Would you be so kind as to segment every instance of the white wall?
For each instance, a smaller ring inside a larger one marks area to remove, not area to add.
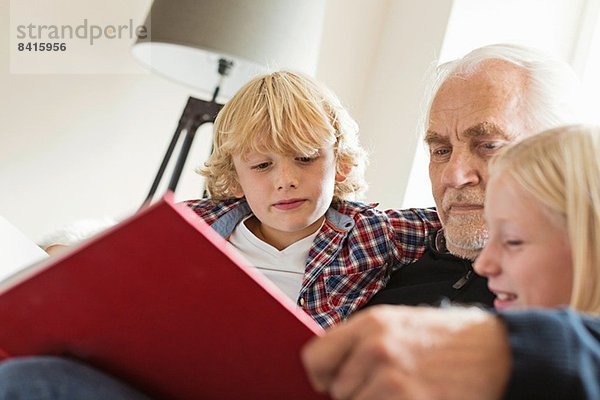
[[[383,208],[397,208],[401,207],[417,144],[420,140],[416,127],[425,86],[425,73],[440,52],[449,15],[453,1],[422,0],[418,1],[392,1],[387,16],[384,33],[380,46],[376,66],[373,71],[364,111],[365,117],[362,121],[363,141],[372,154],[372,162],[366,174],[371,188],[368,195],[370,201],[378,201]],[[432,206],[431,202],[419,206]]]
[[[188,94],[188,90],[149,74],[132,59],[129,52],[118,54],[97,50],[117,64],[131,67],[135,74],[10,74],[9,69],[9,46],[8,29],[4,29],[0,37],[0,157],[0,213],[36,240],[45,233],[65,224],[83,218],[107,216],[121,217],[135,209],[142,200],[154,174]],[[137,7],[137,15],[123,15],[113,12],[115,20],[134,18],[142,21],[150,0],[139,0],[131,3]],[[9,0],[1,0],[0,22],[3,27],[9,26]],[[99,12],[105,12],[105,5],[89,2],[89,16]],[[68,14],[68,8],[56,11]]]
[[[98,49],[98,56],[134,72],[127,74],[74,74],[18,75],[9,73],[9,39],[5,28],[0,36],[0,213],[35,240],[63,225],[79,219],[109,216],[120,218],[134,211],[145,197],[188,96],[194,92],[149,73],[136,64],[128,51],[116,53]],[[370,185],[367,201],[379,201],[383,207],[400,207],[402,203],[418,140],[416,125],[424,85],[423,76],[432,61],[440,55],[449,20],[451,24],[447,34],[462,45],[457,54],[476,45],[488,26],[513,26],[484,7],[501,7],[506,1],[478,0],[327,0],[328,4],[317,75],[341,97],[361,126],[361,140],[372,156],[367,175]],[[180,184],[179,199],[200,196],[203,182],[190,171],[201,163],[210,137],[209,129],[199,133],[199,146],[186,167],[188,172]],[[103,14],[115,19],[134,18],[141,23],[151,0],[128,0],[128,7],[134,10],[125,13],[95,0],[61,0],[84,4],[90,15]],[[574,19],[577,13],[569,4],[580,4],[581,0],[556,0],[551,7],[541,0],[528,0],[560,19],[563,15]],[[0,26],[9,27],[9,0],[0,0]],[[516,19],[506,12],[502,18],[539,25],[534,15],[521,15]],[[467,21],[472,25],[470,33],[459,37],[454,29]],[[546,22],[538,36],[550,35],[554,22]],[[422,190],[428,179],[417,179],[411,187]],[[510,0],[513,7],[522,9],[522,0]],[[70,7],[57,10],[68,17]],[[413,205],[429,206],[431,201],[422,201]],[[568,36],[561,49],[568,52]],[[28,3],[15,0],[25,8]]]
[[[5,29],[0,36],[0,59],[3,67],[0,73],[0,213],[36,240],[60,226],[80,219],[109,216],[120,218],[135,210],[145,196],[190,91],[183,87],[149,74],[135,63],[129,53],[101,53],[116,65],[127,66],[133,74],[75,74],[17,75],[9,73],[9,41]],[[317,76],[339,94],[362,127],[362,140],[371,151],[372,163],[368,177],[371,182],[370,200],[380,200],[387,205],[399,205],[411,161],[414,144],[414,120],[421,90],[420,75],[440,47],[451,1],[369,0],[329,0]],[[200,196],[201,181],[191,171],[181,180],[179,198]],[[90,0],[79,0],[79,9],[85,4],[87,15],[106,14],[110,11],[105,4]],[[142,21],[151,0],[136,0],[128,3],[137,21]],[[0,0],[0,24],[9,27],[9,0]],[[82,17],[67,7],[57,11],[66,18],[77,19]],[[201,162],[203,156],[197,154],[185,167],[189,171]],[[133,17],[118,9],[109,17],[119,20]],[[207,143],[197,151],[205,152],[210,132],[200,132],[199,137]],[[428,29],[422,29],[426,20]]]
[[[416,123],[424,87],[423,75],[430,64],[439,54],[452,4],[450,0],[411,0],[369,1],[369,7],[363,7],[367,3],[362,0],[338,0],[330,1],[317,76],[333,88],[347,104],[361,128],[361,141],[370,153],[370,164],[366,173],[370,188],[367,194],[367,201],[378,202],[385,208],[400,207],[418,139]]]

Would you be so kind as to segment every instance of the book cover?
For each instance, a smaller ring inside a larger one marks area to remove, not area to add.
[[[325,398],[311,389],[300,360],[300,348],[308,340],[322,329],[258,271],[249,265],[237,251],[184,205],[173,204],[168,197],[82,244],[3,282],[0,287],[0,349],[8,357],[42,354],[60,355],[81,360],[121,379],[156,398],[175,399],[314,399]]]

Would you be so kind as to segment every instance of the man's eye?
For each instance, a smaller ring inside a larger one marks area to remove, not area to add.
[[[271,164],[270,162],[264,162],[252,166],[251,169],[258,170],[264,170],[268,168]]]
[[[492,142],[485,142],[481,144],[480,145],[480,146],[484,151],[489,152],[493,152],[503,147],[507,143],[503,141],[494,141]]]
[[[448,158],[452,150],[448,147],[439,147],[437,148],[431,148],[430,150],[430,154],[433,160],[440,160]]]

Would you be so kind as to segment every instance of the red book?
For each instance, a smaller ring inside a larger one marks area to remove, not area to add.
[[[0,352],[6,357],[49,354],[76,358],[107,372],[156,398],[177,399],[321,399],[310,387],[299,357],[300,348],[308,339],[322,332],[320,327],[239,254],[236,250],[185,206],[174,204],[168,197],[107,231],[55,258],[51,258],[0,284]]]

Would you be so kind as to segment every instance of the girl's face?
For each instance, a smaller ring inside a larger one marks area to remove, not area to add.
[[[508,177],[500,175],[492,178],[488,184],[484,213],[489,237],[485,247],[477,259],[474,266],[477,273],[488,278],[488,287],[497,296],[494,304],[497,309],[518,309],[528,307],[552,307],[569,305],[573,278],[573,269],[570,245],[565,221],[560,216],[555,215]]]

